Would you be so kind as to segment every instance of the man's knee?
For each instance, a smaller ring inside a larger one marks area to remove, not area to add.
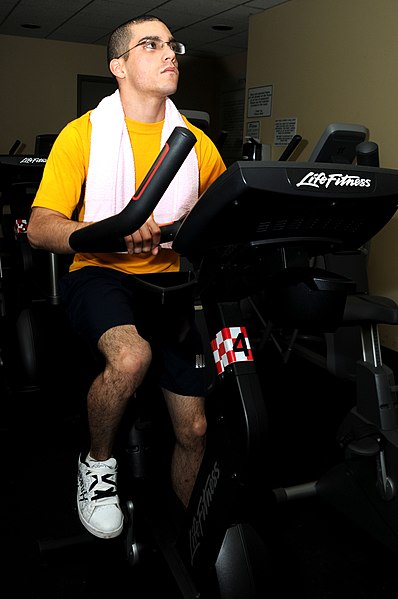
[[[137,348],[127,347],[120,348],[119,356],[114,361],[114,365],[116,369],[128,375],[130,375],[134,378],[138,377],[141,383],[147,372],[151,363],[152,355],[150,348],[143,345],[141,351],[137,351]]]
[[[198,414],[193,421],[192,426],[192,436],[197,438],[199,439],[205,437],[207,430],[207,420],[205,414]]]
[[[104,378],[114,382],[126,385],[133,391],[137,389],[142,383],[146,375],[152,360],[152,352],[149,344],[137,334],[132,327],[118,327],[105,332],[99,342],[98,346],[105,358]]]
[[[176,433],[176,435],[181,444],[187,448],[190,447],[192,448],[201,447],[204,442],[207,430],[207,422],[206,418],[204,414],[196,414],[190,421],[186,421],[184,426]]]

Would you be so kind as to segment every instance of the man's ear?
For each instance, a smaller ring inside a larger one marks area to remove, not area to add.
[[[114,76],[118,78],[123,78],[125,77],[124,64],[124,60],[122,64],[121,58],[120,59],[115,58],[110,61],[109,65],[109,69]]]

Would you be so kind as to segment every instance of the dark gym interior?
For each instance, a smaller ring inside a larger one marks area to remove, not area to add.
[[[44,252],[31,253],[23,233],[26,210],[17,221],[22,231],[14,233],[13,215],[4,210],[1,261],[2,268],[0,349],[1,353],[0,379],[3,414],[1,429],[2,454],[7,467],[3,475],[1,522],[4,581],[16,592],[35,599],[81,597],[157,597],[164,593],[176,598],[181,596],[160,552],[153,549],[140,566],[132,568],[127,559],[124,536],[108,541],[95,539],[82,528],[76,512],[76,463],[85,435],[85,393],[95,370],[93,358],[71,333],[60,305],[55,301],[47,278],[52,264],[50,256]],[[268,554],[264,566],[270,581],[281,594],[315,599],[345,597],[376,599],[395,597],[398,581],[395,553],[317,495],[272,505],[272,518],[265,517]],[[270,439],[267,471],[258,471],[256,475],[260,488],[293,486],[316,480],[342,459],[342,449],[335,434],[345,416],[355,404],[354,380],[337,377],[322,366],[294,352],[285,364],[272,337],[265,337],[264,323],[248,303],[245,310],[269,422]],[[31,189],[17,184],[14,191],[23,193],[25,211],[29,206]],[[396,366],[393,354],[383,350],[383,358],[393,372]],[[34,315],[27,323],[23,317],[26,308]],[[264,589],[264,598],[273,591]],[[265,501],[263,511],[271,509]],[[31,354],[37,362],[28,362]],[[60,261],[59,269],[68,267]]]
[[[84,530],[78,519],[76,507],[76,466],[81,428],[82,399],[70,360],[73,348],[68,346],[61,331],[56,330],[51,347],[60,368],[47,393],[11,393],[2,377],[3,414],[1,435],[2,453],[6,467],[1,498],[1,528],[4,584],[32,599],[104,598],[109,596],[147,598],[167,595],[180,597],[161,558],[154,553],[152,566],[146,570],[133,571],[127,563],[122,538],[107,541],[96,539]],[[314,498],[278,506],[271,538],[269,562],[280,594],[315,599],[349,598],[388,599],[395,597],[398,583],[396,556],[331,507]],[[312,480],[332,462],[337,451],[334,438],[336,426],[352,400],[352,385],[337,380],[317,367],[297,359],[287,373],[278,372],[277,363],[264,357],[262,362],[265,396],[272,406],[271,414],[277,425],[271,459],[275,470],[294,481]],[[267,473],[258,474],[266,481]]]

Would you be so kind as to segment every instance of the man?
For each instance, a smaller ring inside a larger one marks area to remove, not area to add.
[[[27,237],[33,247],[59,253],[73,253],[68,240],[73,231],[119,212],[133,195],[175,126],[186,126],[194,132],[197,142],[151,216],[138,230],[125,237],[126,252],[100,254],[76,253],[68,275],[61,280],[61,294],[74,330],[94,344],[104,358],[104,369],[94,380],[89,390],[87,400],[90,447],[88,454],[78,457],[78,511],[81,522],[95,537],[115,538],[124,528],[117,490],[117,463],[112,453],[115,436],[129,400],[142,382],[152,360],[152,346],[137,332],[131,303],[124,283],[129,274],[177,271],[180,267],[180,258],[170,247],[160,247],[160,225],[185,215],[204,190],[226,169],[215,146],[207,136],[181,116],[169,97],[176,92],[179,75],[177,55],[185,52],[184,45],[176,41],[163,21],[147,14],[131,20],[120,26],[111,34],[108,45],[108,65],[118,84],[118,91],[103,100],[96,109],[69,123],[59,134],[47,162],[40,187],[33,203]],[[183,351],[166,352],[160,382],[175,434],[175,443],[171,467],[173,489],[183,505],[187,506],[204,451],[206,431],[203,379],[195,368],[196,344],[190,339]]]

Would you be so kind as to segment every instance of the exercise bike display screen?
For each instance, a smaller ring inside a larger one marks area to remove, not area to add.
[[[229,167],[202,195],[179,229],[173,244],[175,250],[184,255],[206,254],[218,247],[241,244],[268,244],[284,246],[298,243],[314,255],[334,251],[357,249],[369,240],[386,225],[398,208],[398,171],[373,167],[352,166],[347,164],[238,161]]]

